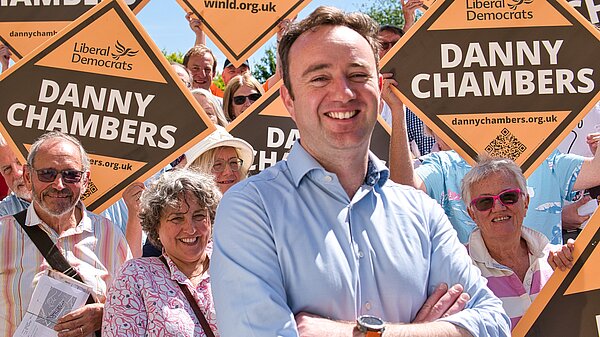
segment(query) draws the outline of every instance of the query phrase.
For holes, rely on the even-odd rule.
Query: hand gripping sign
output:
[[[0,76],[0,90],[3,94],[0,103],[0,130],[21,158],[26,157],[30,146],[36,138],[47,131],[58,130],[72,135],[79,139],[90,155],[91,167],[91,180],[83,199],[89,210],[100,212],[119,198],[121,190],[134,181],[143,181],[164,167],[215,129],[210,120],[143,29],[131,11],[122,0],[106,0],[96,6],[24,58]]]
[[[597,57],[600,53],[600,32],[564,1],[554,0],[470,0],[462,1],[436,0],[432,7],[384,58],[382,72],[392,72],[399,84],[397,94],[434,132],[472,164],[479,154],[511,158],[519,165],[527,176],[538,166],[599,99],[600,67]]]

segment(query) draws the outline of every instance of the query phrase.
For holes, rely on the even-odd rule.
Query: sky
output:
[[[168,52],[180,52],[185,53],[193,44],[195,40],[195,35],[190,29],[186,19],[184,10],[180,7],[176,0],[150,0],[148,4],[136,15],[150,36],[159,48]],[[371,2],[363,0],[312,0],[299,14],[299,18],[304,18],[317,7],[321,5],[325,5],[334,6],[349,11],[357,11],[360,7],[362,3]],[[274,46],[276,41],[274,36],[260,49],[250,58],[250,64],[257,64],[264,53],[263,48],[270,45]],[[221,70],[224,63],[225,57],[211,41],[207,38],[207,44],[216,54],[219,64],[218,69]]]

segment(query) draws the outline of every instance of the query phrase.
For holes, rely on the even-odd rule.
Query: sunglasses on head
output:
[[[245,103],[247,98],[248,100],[249,98],[250,102],[254,102],[259,99],[262,95],[259,93],[254,93],[246,96],[243,95],[233,97],[233,103],[237,105],[241,105]]]
[[[511,189],[503,192],[497,195],[487,196],[481,196],[473,199],[470,204],[480,211],[486,211],[493,208],[495,201],[498,200],[505,206],[512,205],[518,202],[522,193],[521,189]]]
[[[40,169],[38,170],[34,169],[37,175],[38,180],[42,182],[49,183],[54,182],[58,174],[60,174],[62,178],[65,183],[76,183],[80,182],[84,172],[76,170],[65,170],[59,171],[55,169]]]
[[[398,41],[397,39],[396,41],[384,42],[385,41],[380,42],[381,47],[383,50],[387,50],[394,46]]]

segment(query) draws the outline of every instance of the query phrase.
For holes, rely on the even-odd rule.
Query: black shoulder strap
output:
[[[44,257],[52,268],[81,282],[83,282],[79,274],[71,266],[44,230],[37,226],[25,226],[27,209],[13,215]]]
[[[69,263],[50,238],[45,231],[38,226],[25,226],[26,221],[27,209],[13,215],[14,217],[41,253],[52,268],[83,283],[85,283],[77,272]],[[96,303],[92,295],[87,298],[86,304],[91,304]],[[100,330],[95,332],[96,337],[101,337]]]
[[[178,283],[179,286],[186,297],[196,316],[199,321],[204,332],[207,337],[213,337],[215,336],[207,320],[202,312],[193,296],[189,290],[185,285]],[[170,270],[167,261],[162,254],[159,258],[165,265],[168,271]]]

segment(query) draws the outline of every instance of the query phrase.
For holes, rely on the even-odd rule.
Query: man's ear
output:
[[[32,172],[31,168],[29,165],[25,164],[24,166],[23,164],[23,180],[27,189],[30,191],[32,190],[32,175],[31,177]]]
[[[289,91],[285,85],[280,86],[280,95],[283,101],[284,105],[288,111],[291,117],[294,121],[296,121],[295,117],[295,113],[294,106],[293,98]]]

